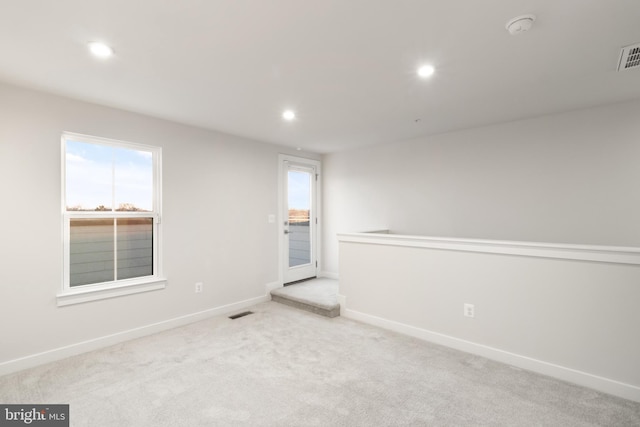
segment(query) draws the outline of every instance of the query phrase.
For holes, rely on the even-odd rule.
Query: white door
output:
[[[282,162],[283,191],[282,210],[283,225],[282,229],[283,249],[283,283],[285,284],[317,276],[317,206],[316,193],[318,174],[318,162],[302,159],[293,159],[289,157]]]

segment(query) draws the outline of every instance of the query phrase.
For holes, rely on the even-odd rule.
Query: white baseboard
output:
[[[335,280],[339,280],[339,276],[338,273],[325,271],[321,271],[318,276],[319,277],[323,278],[327,278]]]
[[[106,347],[119,343],[181,326],[216,316],[228,314],[270,300],[270,294],[238,302],[170,319],[160,322],[73,344],[20,358],[0,363],[0,375],[4,375],[87,352]]]
[[[550,363],[453,337],[363,313],[345,308],[346,297],[340,295],[341,316],[414,337],[420,339],[484,357],[520,368],[535,372],[630,400],[640,402],[640,387]]]

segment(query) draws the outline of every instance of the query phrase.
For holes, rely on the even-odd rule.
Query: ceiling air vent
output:
[[[621,55],[618,67],[618,71],[622,71],[636,68],[640,68],[640,43],[628,46],[622,48]]]

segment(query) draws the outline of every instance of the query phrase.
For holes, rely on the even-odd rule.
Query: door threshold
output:
[[[314,277],[311,277],[287,283],[283,284],[284,287],[288,286],[315,279],[318,277],[316,276],[312,276]]]

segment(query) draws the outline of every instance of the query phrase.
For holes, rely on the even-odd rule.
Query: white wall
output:
[[[266,284],[278,281],[278,254],[277,225],[267,223],[267,215],[277,213],[278,153],[301,154],[285,148],[177,124],[144,116],[0,84],[0,181],[2,185],[0,217],[1,242],[0,251],[0,365],[5,362],[214,308],[263,297]],[[163,232],[164,270],[169,285],[163,290],[58,308],[55,297],[62,285],[61,159],[60,135],[67,131],[159,146],[163,148]],[[204,281],[204,293],[194,294],[194,283]]]
[[[638,326],[640,318],[633,306],[640,297],[639,266],[599,264],[590,261],[531,259],[513,256],[343,243],[338,248],[337,233],[387,229],[402,234],[463,238],[640,247],[640,119],[640,101],[632,102],[461,131],[324,156],[324,271],[340,275],[340,289],[348,316],[449,345],[466,342],[462,349],[526,366],[640,401]],[[463,317],[464,302],[476,304],[477,317],[473,323]]]
[[[384,235],[379,238],[374,235],[340,235],[340,287],[342,315],[500,361],[634,400],[640,401],[640,341],[638,337],[640,311],[635,308],[640,300],[640,251],[628,252],[606,251],[606,247],[595,247],[577,251],[571,247],[515,247],[492,241],[403,240],[400,236]],[[463,316],[465,303],[474,304],[475,318]],[[594,255],[600,255],[599,263],[589,259]]]
[[[324,271],[338,273],[338,249],[336,233],[385,228],[395,233],[468,238],[633,246],[640,246],[640,230],[637,220],[640,215],[640,138],[640,101],[627,103],[466,130],[375,147],[326,155],[323,160],[325,221]]]

